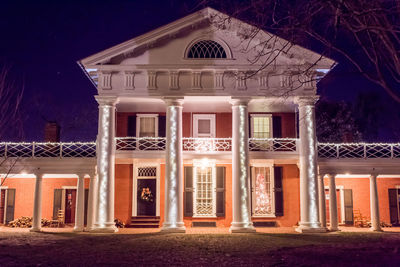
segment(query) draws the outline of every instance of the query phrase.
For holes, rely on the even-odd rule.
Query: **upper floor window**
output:
[[[225,50],[218,42],[211,40],[200,40],[191,46],[187,55],[187,58],[202,59],[210,59],[223,58],[227,58],[227,54]]]
[[[136,129],[137,131],[136,136],[139,137],[157,137],[158,135],[158,114],[138,114],[137,117],[137,125]]]
[[[271,138],[273,137],[272,132],[272,116],[269,114],[252,114],[251,117],[251,137],[256,138]]]

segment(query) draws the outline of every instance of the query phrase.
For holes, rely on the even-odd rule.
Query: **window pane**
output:
[[[155,137],[155,117],[140,117],[140,128],[139,137]]]
[[[272,200],[272,196],[273,192],[271,183],[270,170],[268,167],[254,167],[255,177],[254,187],[255,194],[252,196],[255,197],[254,204],[254,215],[272,215],[272,204],[273,206]]]
[[[212,171],[212,167],[197,167],[195,176],[196,180],[196,197],[195,216],[209,216],[216,215],[213,212],[213,194]]]
[[[266,116],[264,117],[254,116],[256,117],[252,117],[253,123],[253,137],[256,138],[269,138],[271,137],[270,124],[270,120],[271,118]]]
[[[198,133],[201,134],[210,134],[211,130],[211,120],[207,119],[199,119],[198,122]]]

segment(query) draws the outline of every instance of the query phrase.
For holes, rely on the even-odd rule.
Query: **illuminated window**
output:
[[[215,41],[211,40],[201,40],[192,45],[187,55],[187,58],[200,59],[210,59],[223,58],[227,58],[227,55],[224,49],[220,44]]]
[[[193,205],[194,209],[193,216],[202,217],[212,217],[216,216],[216,201],[215,203],[216,195],[216,183],[215,174],[216,176],[215,168],[215,164],[204,164],[204,162],[199,163],[195,163],[193,171],[194,171],[194,198]]]
[[[252,114],[251,117],[251,137],[256,138],[272,138],[272,116],[269,114]]]
[[[157,137],[158,135],[158,115],[156,114],[138,114],[137,117],[137,137]]]
[[[253,166],[252,169],[252,212],[253,216],[258,216],[263,217],[274,216],[274,204],[273,187],[274,187],[271,170],[271,167],[257,167]]]

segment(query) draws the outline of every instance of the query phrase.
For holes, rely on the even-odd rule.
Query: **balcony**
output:
[[[91,158],[96,157],[96,142],[83,142],[55,143],[41,143],[33,142],[29,143],[25,142],[12,143],[11,141],[6,143],[0,143],[0,157],[4,157],[7,158],[11,157],[18,158],[56,158],[54,157],[63,158]]]
[[[343,143],[339,144],[323,143],[318,143],[318,157],[321,159],[377,159],[393,159],[400,158],[400,143]]]
[[[225,152],[232,151],[232,138],[182,138],[182,149],[186,152],[204,153]],[[166,142],[166,138],[156,137],[120,137],[116,139],[116,151],[129,151],[133,150],[138,151],[152,151],[156,150],[161,151],[165,151]],[[249,151],[274,152],[297,152],[297,147],[296,143],[299,139],[289,138],[267,139],[253,138],[249,138]]]

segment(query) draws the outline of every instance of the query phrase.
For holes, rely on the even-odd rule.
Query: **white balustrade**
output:
[[[400,158],[400,143],[342,143],[338,144],[330,143],[318,143],[318,158],[334,158],[338,159],[355,158],[371,159],[376,158]]]

